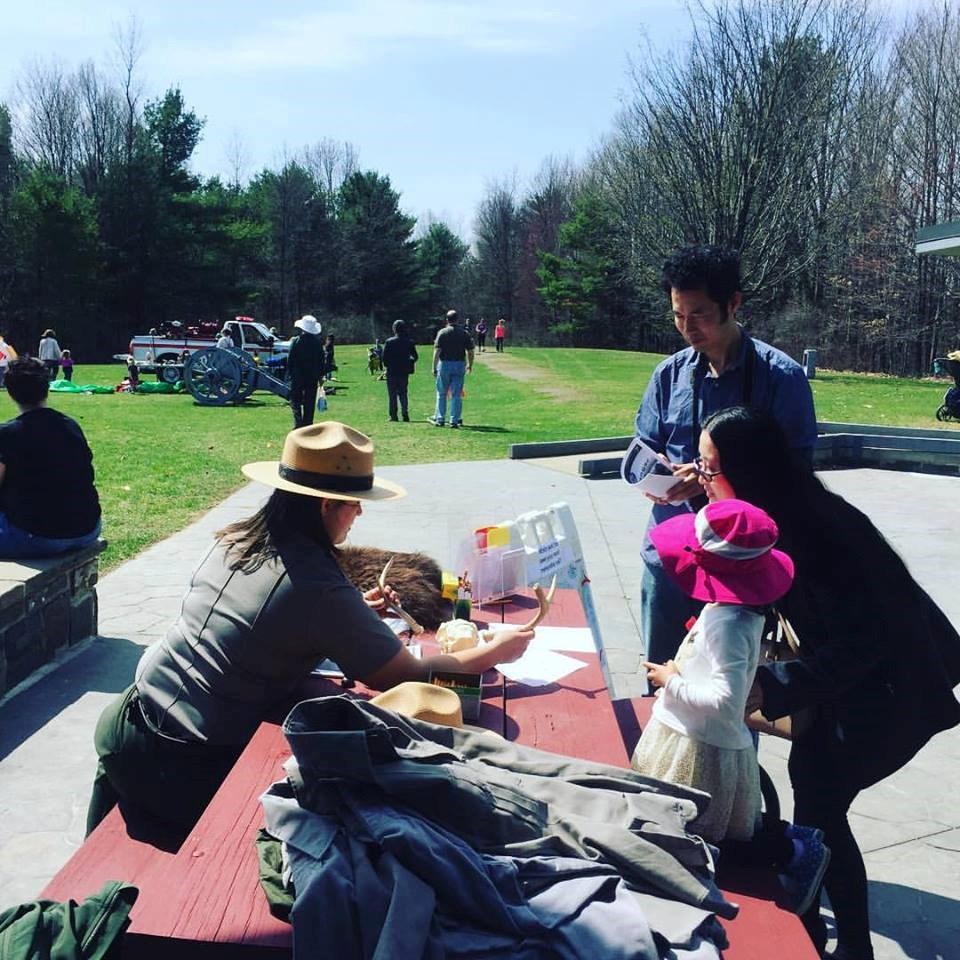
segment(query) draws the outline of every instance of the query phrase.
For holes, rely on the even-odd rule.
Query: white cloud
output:
[[[276,17],[251,23],[232,38],[220,36],[215,44],[178,42],[165,61],[182,75],[211,69],[245,71],[282,68],[291,69],[306,68],[336,70],[397,55],[409,57],[414,50],[430,43],[456,49],[518,54],[546,51],[574,43],[579,26],[636,7],[625,0],[607,0],[602,11],[584,0],[489,0],[475,3],[450,0],[357,0],[320,11],[315,10],[296,17]]]

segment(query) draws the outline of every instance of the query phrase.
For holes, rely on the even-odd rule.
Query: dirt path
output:
[[[499,353],[492,350],[488,350],[482,353],[475,353],[475,362],[487,365],[492,370],[517,381],[530,384],[535,391],[561,401],[577,400],[577,394],[575,389],[539,367],[507,352]]]

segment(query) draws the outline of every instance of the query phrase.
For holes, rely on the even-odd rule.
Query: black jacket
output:
[[[415,365],[419,358],[416,347],[410,338],[404,334],[388,338],[383,348],[382,361],[389,376],[405,376],[413,373]]]
[[[292,340],[287,363],[287,375],[289,380],[294,383],[306,383],[319,381],[324,375],[326,366],[323,343],[319,334],[309,334],[303,333]]]
[[[862,789],[902,768],[933,735],[960,723],[960,705],[952,690],[960,681],[960,636],[940,609],[912,577],[898,555],[864,514],[843,501],[844,516],[836,518],[835,533],[812,558],[798,557],[796,582],[779,607],[795,628],[800,642],[800,660],[762,666],[757,674],[763,693],[762,713],[771,720],[811,707],[816,722],[802,724],[794,739],[817,738],[816,749],[829,752],[853,789]]]

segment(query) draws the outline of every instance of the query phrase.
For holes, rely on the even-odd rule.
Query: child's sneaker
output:
[[[830,860],[830,852],[823,842],[823,833],[819,829],[793,826],[786,831],[800,848],[783,872],[778,875],[780,882],[791,902],[792,909],[799,915],[806,914],[820,890],[824,875]]]
[[[811,827],[798,824],[788,823],[785,830],[786,836],[793,840],[804,842],[814,841],[821,844],[825,843],[825,836],[822,830],[818,828]]]

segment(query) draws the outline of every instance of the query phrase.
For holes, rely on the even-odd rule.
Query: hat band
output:
[[[357,476],[348,476],[339,474],[331,475],[296,469],[279,462],[278,469],[280,477],[290,482],[316,489],[325,489],[340,492],[366,491],[373,489],[373,475]]]

